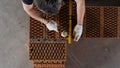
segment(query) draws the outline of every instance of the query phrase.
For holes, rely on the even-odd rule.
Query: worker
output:
[[[43,12],[44,13],[53,15],[58,14],[61,7],[65,1],[61,0],[22,0],[23,7],[27,14],[31,16],[33,18],[37,20],[46,25],[47,28],[51,31],[52,30],[58,32],[57,23],[56,22],[52,20],[53,21],[49,21],[41,17],[39,11],[36,11],[33,7],[33,2],[35,2],[35,5],[38,6],[39,10]],[[74,41],[78,41],[80,38],[82,34],[83,30],[83,22],[85,11],[85,0],[75,0],[75,1],[77,5],[77,11],[76,9],[77,13],[77,23],[75,27],[74,28],[75,36]]]

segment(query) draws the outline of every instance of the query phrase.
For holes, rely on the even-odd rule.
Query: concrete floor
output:
[[[0,68],[32,68],[32,63],[28,58],[28,50],[27,46],[28,40],[28,22],[27,24],[28,17],[26,13],[24,11],[22,7],[21,0],[1,0],[0,3]],[[69,46],[68,45],[67,56],[66,68],[120,68],[120,39],[80,39],[78,43],[75,43]]]
[[[66,68],[120,68],[120,40],[118,39],[81,39],[80,38],[79,43],[75,43],[69,46],[68,47],[68,57],[66,65]]]

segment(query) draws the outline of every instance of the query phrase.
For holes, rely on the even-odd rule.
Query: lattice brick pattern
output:
[[[59,64],[34,64],[34,67],[32,68],[65,68],[65,65]]]
[[[36,20],[30,17],[30,39],[43,39],[44,37],[44,30],[45,28],[43,24]]]
[[[65,62],[63,61],[58,61],[54,62],[52,61],[48,61],[36,62],[35,60],[34,64],[34,68],[65,68]]]
[[[120,14],[119,14],[120,12],[119,7],[107,6],[100,6],[102,7],[98,6],[91,7],[93,6],[89,7],[87,7],[86,12],[86,22],[84,23],[86,27],[86,37],[92,38],[90,37],[98,38],[96,37],[107,38],[119,38],[120,36],[120,32],[119,34],[120,30],[119,28],[120,26],[120,22],[119,24],[120,20],[119,17],[120,19]]]
[[[66,44],[64,43],[30,43],[29,50],[30,61],[31,60],[65,60],[66,58]]]
[[[118,17],[118,9],[117,7],[105,7],[104,10],[104,26],[103,24],[104,28],[104,37],[109,37],[107,38],[112,37],[117,37],[117,32],[120,31],[116,28],[119,26],[120,26],[120,25],[117,24],[120,23],[119,21],[118,23],[118,18],[119,16],[120,18],[120,14]]]
[[[98,7],[87,7],[86,10],[86,23],[85,21],[86,27],[86,37],[92,38],[95,37],[100,37],[100,8]]]

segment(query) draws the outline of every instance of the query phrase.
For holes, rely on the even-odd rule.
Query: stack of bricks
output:
[[[54,31],[49,31],[46,27],[45,25],[38,21],[30,17],[29,20],[29,39],[30,37],[29,44],[29,59],[33,61],[33,68],[65,68],[66,54],[66,45],[67,40],[66,39],[61,37],[60,34],[62,31],[66,30],[68,33],[69,25],[69,3],[67,2],[61,9],[59,14],[51,16],[41,12],[35,6],[34,9],[39,11],[41,14],[42,18],[49,20],[53,20],[57,22],[59,31],[58,33]],[[120,9],[119,7],[111,6],[87,6],[86,8],[86,12],[84,20],[84,28],[82,38],[119,38],[120,36]],[[72,19],[73,25],[72,29],[76,25],[77,21],[76,4],[77,3],[73,2],[73,14]]]
[[[89,6],[87,7],[86,8],[86,12],[84,26],[84,31],[83,38],[120,38],[120,7],[110,6]]]
[[[30,43],[29,48],[29,55],[30,57],[28,58],[34,62],[34,68],[65,68],[65,64],[66,54],[66,44],[63,42],[59,43]]]

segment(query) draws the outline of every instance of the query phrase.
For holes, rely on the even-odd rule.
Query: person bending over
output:
[[[35,2],[35,4],[39,9],[41,11],[44,13],[52,15],[58,14],[60,9],[64,2],[63,0],[22,0],[23,7],[27,14],[31,16],[33,18],[41,22],[42,24],[43,22],[50,31],[52,30],[58,32],[57,23],[54,21],[49,21],[41,17],[39,11],[36,11],[33,7],[33,2]],[[77,23],[74,29],[75,35],[74,41],[78,41],[80,38],[82,34],[83,30],[83,23],[85,11],[85,0],[75,0],[75,1],[77,5]]]

